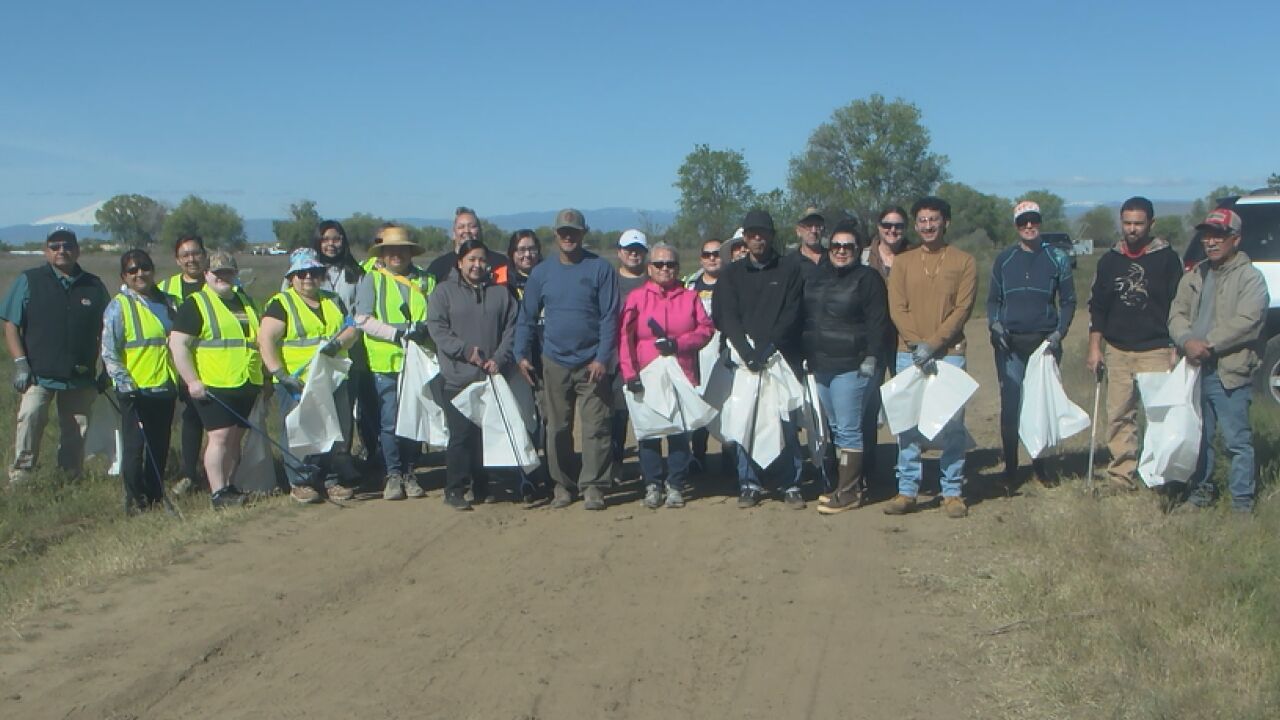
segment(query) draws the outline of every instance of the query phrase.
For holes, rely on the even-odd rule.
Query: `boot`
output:
[[[838,465],[838,486],[828,503],[819,505],[818,512],[822,514],[835,514],[860,507],[866,502],[866,485],[863,470],[863,451],[839,449],[840,459]]]
[[[1018,440],[1016,436],[1011,438],[1007,435],[1002,439],[1003,450],[1004,470],[1002,478],[1006,493],[1012,493],[1018,486],[1017,473],[1019,464],[1018,449]]]

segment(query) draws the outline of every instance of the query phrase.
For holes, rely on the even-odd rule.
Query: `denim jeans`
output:
[[[1196,469],[1189,480],[1189,500],[1199,505],[1205,505],[1213,501],[1215,490],[1212,479],[1216,454],[1213,444],[1215,430],[1221,430],[1224,447],[1230,459],[1228,482],[1233,508],[1239,510],[1253,510],[1256,486],[1255,469],[1255,457],[1249,420],[1252,386],[1248,384],[1231,390],[1225,390],[1216,371],[1202,373],[1200,380],[1203,426],[1199,458]]]
[[[855,371],[841,373],[819,372],[814,374],[817,382],[819,399],[825,412],[835,448],[860,451],[864,449],[863,424],[863,414],[871,386],[871,378],[864,377]]]
[[[395,431],[399,398],[399,373],[374,373],[374,384],[377,392],[380,423],[379,430],[379,443],[386,473],[412,473],[420,451],[419,441],[397,437]]]
[[[783,448],[779,456],[766,468],[757,468],[742,444],[735,443],[740,491],[749,489],[759,492],[764,490],[759,480],[761,475],[772,474],[777,476],[777,487],[784,489],[799,488],[803,467],[803,460],[798,438],[798,427],[793,421],[782,421]]]
[[[662,486],[665,480],[666,489],[685,490],[685,482],[691,458],[689,433],[666,436],[668,452],[666,462],[665,479],[661,449],[662,439],[656,438],[639,441],[639,461],[645,484]]]
[[[327,469],[332,452],[345,452],[346,443],[341,440],[336,442],[328,453],[307,455],[301,458],[306,464],[320,468],[321,477],[326,477],[324,483],[326,487],[331,487],[337,483],[337,478],[328,477]],[[300,398],[277,386],[274,393],[277,399],[280,413],[280,437],[283,445],[288,446],[287,432],[285,428],[285,416],[296,407]],[[305,476],[299,470],[296,463],[288,458],[282,457],[286,478],[290,486],[305,486],[315,484],[316,478]],[[350,408],[347,391],[347,383],[343,382],[337,389],[334,396],[338,414],[349,413]],[[340,418],[339,424],[345,434],[350,432],[350,421],[343,423]]]
[[[944,497],[960,497],[964,478],[965,449],[966,435],[964,424],[964,411],[963,406],[942,429],[932,442],[942,446],[942,455],[940,460],[942,493]],[[896,469],[900,494],[913,497],[918,494],[922,472],[921,449],[927,441],[917,428],[911,428],[898,436],[899,454]],[[912,365],[911,353],[898,352],[896,359],[896,370],[900,373]],[[965,368],[965,357],[949,355],[940,360],[961,369]]]

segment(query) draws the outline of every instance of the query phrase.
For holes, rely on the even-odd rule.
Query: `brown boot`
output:
[[[863,473],[863,451],[839,449],[838,486],[827,503],[819,505],[818,512],[822,514],[836,514],[861,507],[865,502],[865,477]]]
[[[884,505],[883,510],[884,514],[891,515],[904,515],[913,511],[917,505],[917,500],[915,496],[908,496],[899,494]]]

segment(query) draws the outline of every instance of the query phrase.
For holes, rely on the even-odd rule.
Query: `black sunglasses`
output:
[[[900,223],[884,222],[880,222],[879,227],[886,230],[893,230],[904,231],[906,226],[906,222]]]
[[[701,257],[704,258],[709,259],[717,257],[720,255],[719,251],[701,251]]]
[[[323,269],[317,268],[298,270],[295,274],[295,276],[302,278],[316,279],[323,278],[327,272]]]
[[[835,252],[839,251],[846,252],[854,252],[858,247],[857,243],[835,242],[830,244],[830,251]]]
[[[660,269],[675,269],[678,265],[678,263],[671,261],[653,261],[648,264],[653,267]]]
[[[124,274],[132,275],[142,272],[150,272],[154,271],[154,265],[136,265],[124,269]]]
[[[69,241],[59,241],[55,242],[47,243],[47,248],[53,252],[68,251],[73,250],[78,248],[78,243]]]

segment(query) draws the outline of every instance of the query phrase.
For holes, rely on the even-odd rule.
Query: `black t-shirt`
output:
[[[286,334],[288,332],[289,322],[288,313],[279,299],[274,298],[267,305],[263,312],[263,318],[268,317],[283,322]],[[312,307],[304,301],[302,305],[312,312],[321,322],[325,322],[323,304]],[[333,297],[329,297],[338,307],[341,316],[346,316],[346,308],[340,299]]]
[[[173,330],[192,336],[199,336],[204,328],[203,318],[196,302],[183,302],[179,308],[174,321]],[[243,303],[238,294],[226,299],[218,298],[240,323],[243,332],[248,335],[248,318]]]

